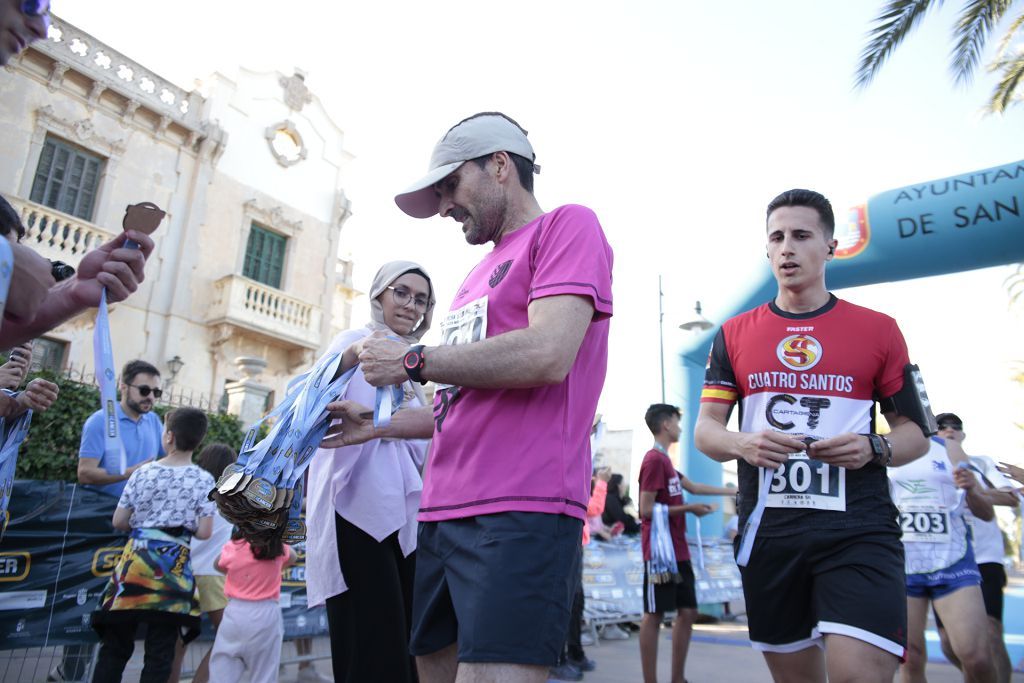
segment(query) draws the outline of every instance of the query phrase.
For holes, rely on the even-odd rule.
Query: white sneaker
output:
[[[618,626],[614,624],[610,624],[604,626],[600,631],[601,638],[608,640],[622,640],[629,639],[629,635]]]
[[[581,633],[581,645],[585,647],[589,647],[595,645],[595,640],[590,631],[589,630]]]
[[[307,667],[305,668],[300,668],[296,679],[296,683],[332,683],[333,679],[327,677],[321,674],[313,667]]]

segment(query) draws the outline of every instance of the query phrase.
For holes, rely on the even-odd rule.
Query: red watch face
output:
[[[405,369],[415,369],[421,364],[421,354],[415,351],[409,351],[404,357],[403,362]]]

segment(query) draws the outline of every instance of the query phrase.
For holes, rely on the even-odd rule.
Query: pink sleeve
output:
[[[546,215],[530,258],[533,272],[530,294],[530,300],[551,296],[571,294],[591,298],[595,311],[594,320],[609,318],[612,314],[612,274],[613,254],[595,214],[589,208],[568,204]]]
[[[588,517],[598,516],[602,514],[605,508],[607,492],[607,482],[601,480],[597,480],[589,501],[587,511]]]

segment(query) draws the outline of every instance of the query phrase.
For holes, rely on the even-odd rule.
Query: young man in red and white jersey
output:
[[[752,644],[762,652],[775,681],[854,681],[891,681],[906,647],[906,614],[903,551],[886,475],[886,465],[908,463],[928,450],[926,434],[935,428],[900,330],[892,318],[838,299],[825,287],[825,267],[835,254],[834,215],[827,198],[810,190],[790,190],[773,199],[767,210],[767,253],[779,290],[773,301],[726,321],[716,337],[710,357],[695,435],[696,448],[718,461],[738,460],[740,537],[738,549]],[[884,436],[876,433],[872,408],[877,400],[892,431]],[[727,429],[728,417],[737,401],[740,406],[739,432]]]

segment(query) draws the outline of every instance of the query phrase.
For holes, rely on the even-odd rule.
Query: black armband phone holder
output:
[[[938,428],[924,384],[919,367],[915,364],[907,364],[904,368],[904,380],[901,389],[895,394],[880,401],[880,412],[894,412],[909,419],[918,425],[927,438],[937,433]]]

